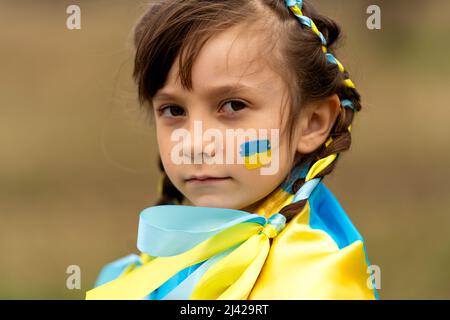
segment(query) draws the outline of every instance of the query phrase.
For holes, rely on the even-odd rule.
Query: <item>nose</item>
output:
[[[190,156],[190,163],[199,164],[205,163],[206,159],[210,159],[215,157],[217,147],[219,147],[217,139],[210,139],[210,130],[217,130],[212,125],[206,126],[205,121],[201,120],[192,120],[189,125],[190,138],[185,145],[186,150],[184,150],[184,154]]]

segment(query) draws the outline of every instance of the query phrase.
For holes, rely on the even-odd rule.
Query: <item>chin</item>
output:
[[[234,204],[229,202],[230,201],[225,201],[223,200],[225,199],[212,196],[203,196],[205,197],[201,197],[194,199],[191,200],[194,206],[209,207],[218,208],[222,208],[235,209],[239,208],[239,205]]]

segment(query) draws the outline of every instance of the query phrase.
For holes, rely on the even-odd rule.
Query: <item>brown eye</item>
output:
[[[231,100],[227,102],[226,102],[221,109],[225,113],[235,113],[247,107],[246,104],[241,101],[237,100]]]
[[[177,117],[184,116],[185,114],[185,112],[183,108],[178,106],[167,106],[160,108],[158,111],[161,116],[166,117]]]

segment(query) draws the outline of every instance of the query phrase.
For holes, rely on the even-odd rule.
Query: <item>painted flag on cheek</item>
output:
[[[268,164],[271,162],[271,148],[270,141],[266,139],[267,140],[253,140],[244,142],[241,146],[240,151],[240,155],[244,160],[245,167],[250,170],[256,169]]]

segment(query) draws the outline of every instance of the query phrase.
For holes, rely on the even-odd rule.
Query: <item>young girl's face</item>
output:
[[[197,206],[220,207],[245,210],[264,198],[279,186],[291,169],[294,159],[296,142],[291,143],[294,149],[288,150],[286,138],[279,135],[279,144],[271,140],[277,128],[280,135],[287,119],[280,110],[287,97],[287,87],[279,74],[273,71],[258,54],[262,44],[255,35],[243,34],[245,30],[239,26],[230,29],[209,40],[201,50],[192,68],[193,89],[189,91],[182,88],[177,77],[178,73],[178,63],[173,64],[164,87],[157,92],[152,100],[155,114],[158,145],[161,157],[166,173],[174,185],[187,199],[189,204]],[[239,154],[239,144],[235,138],[232,146],[226,136],[226,129],[252,130],[258,132],[265,128],[272,147],[272,161],[278,161],[276,166],[272,163],[264,166],[277,168],[273,174],[262,174],[261,168],[251,168],[237,161]],[[181,164],[174,160],[174,150],[180,150],[180,139],[171,139],[173,132],[190,132],[190,139],[183,140],[185,144],[182,150],[192,162]],[[215,129],[223,138],[222,148],[218,140],[194,139],[194,126],[197,122],[197,131],[201,123],[201,134],[210,129]],[[218,156],[222,151],[223,164],[205,163],[207,157]],[[226,157],[230,150],[234,150],[234,160],[230,164]],[[191,179],[196,176],[213,178],[204,180]],[[202,163],[194,163],[194,156],[198,156]],[[242,89],[229,91],[228,88],[238,86]],[[274,153],[278,153],[278,159],[274,158]]]

